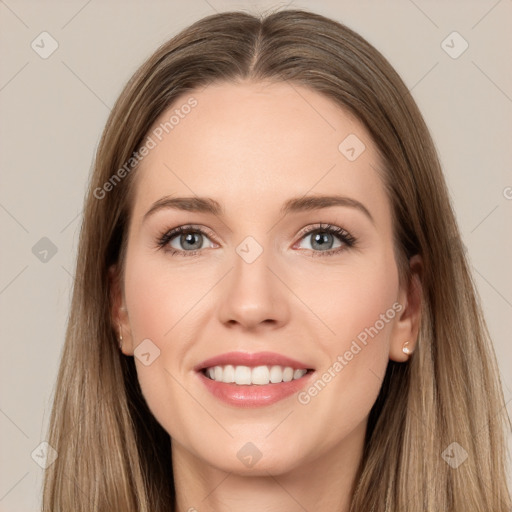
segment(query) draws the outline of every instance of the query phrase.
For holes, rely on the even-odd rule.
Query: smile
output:
[[[216,398],[227,404],[238,407],[259,407],[269,405],[286,398],[298,392],[305,387],[310,380],[314,370],[306,364],[276,353],[264,352],[253,354],[238,352],[232,352],[208,359],[195,367],[196,372],[206,389]]]

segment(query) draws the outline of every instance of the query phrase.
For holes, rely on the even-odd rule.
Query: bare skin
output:
[[[148,367],[135,357],[139,382],[152,413],[171,436],[178,511],[348,511],[361,456],[369,411],[376,400],[389,359],[403,363],[409,357],[401,351],[405,341],[413,351],[418,332],[421,292],[417,275],[422,269],[419,256],[410,261],[415,278],[411,287],[400,286],[393,248],[391,207],[378,171],[381,164],[369,134],[359,122],[324,96],[302,87],[283,83],[215,84],[180,99],[155,123],[155,127],[193,95],[198,105],[158,142],[142,162],[129,232],[124,291],[118,286],[111,315],[123,334],[123,353],[130,356],[145,338],[161,351]],[[223,403],[206,389],[193,367],[205,359],[231,351],[252,352],[271,351],[306,362],[315,372],[300,398],[297,393],[264,407],[239,407]],[[224,208],[224,216],[165,208],[143,217],[161,197],[212,197]],[[280,215],[281,207],[289,198],[337,194],[361,203],[365,209],[348,204]],[[190,225],[208,231],[189,242],[200,247],[195,256],[179,233],[162,248],[157,248],[157,238],[174,227]],[[351,133],[364,143],[365,149],[353,162],[337,147]],[[249,264],[236,250],[249,235],[263,251]],[[334,234],[324,234],[324,245],[317,244],[321,223],[343,228],[355,241],[354,246]],[[353,342],[372,325],[378,331],[356,352]],[[250,466],[237,455],[244,446],[260,460]],[[316,391],[308,391],[319,378],[325,385]]]

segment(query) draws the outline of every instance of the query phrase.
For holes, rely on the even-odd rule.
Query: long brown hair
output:
[[[463,511],[510,512],[511,503],[506,481],[505,425],[510,428],[495,358],[462,245],[436,151],[421,114],[403,81],[383,56],[359,35],[338,22],[303,10],[285,10],[261,17],[239,12],[224,12],[198,21],[161,46],[135,73],[123,90],[110,115],[98,149],[84,209],[71,308],[47,438],[59,458],[45,471],[43,511],[86,511],[161,512],[172,509],[174,490],[169,436],[151,414],[139,389],[133,358],[121,354],[111,316],[111,290],[107,271],[112,264],[124,262],[137,165],[125,166],[141,146],[154,122],[179,96],[214,82],[249,80],[287,81],[319,92],[357,116],[371,134],[384,164],[384,180],[392,207],[397,262],[403,278],[408,279],[408,259],[415,254],[423,256],[423,310],[417,350],[406,364],[390,361],[380,394],[370,413],[363,455],[350,512]],[[448,463],[453,454],[467,454],[467,459],[456,467]]]

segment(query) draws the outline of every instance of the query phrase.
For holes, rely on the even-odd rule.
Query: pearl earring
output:
[[[410,355],[412,352],[410,348],[408,347],[409,343],[410,342],[405,342],[402,349],[403,353],[407,354],[405,355]]]

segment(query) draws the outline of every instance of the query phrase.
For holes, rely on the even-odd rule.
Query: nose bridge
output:
[[[257,287],[262,284],[260,292],[264,290],[268,293],[268,281],[269,267],[274,259],[268,237],[262,241],[261,235],[259,238],[261,243],[256,240],[253,236],[247,236],[235,249],[233,280],[243,288],[250,287]]]
[[[235,253],[233,259],[233,270],[228,277],[219,311],[223,322],[235,322],[248,327],[253,327],[263,322],[282,323],[286,320],[288,313],[288,307],[284,287],[274,274],[277,263],[273,253],[269,237],[264,238],[261,234],[262,243],[252,236],[248,236],[235,247]]]

